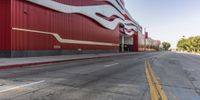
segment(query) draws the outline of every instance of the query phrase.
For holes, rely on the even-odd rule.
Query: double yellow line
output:
[[[152,67],[150,63],[149,64],[149,60],[145,60],[144,67],[145,65],[145,72],[147,80],[149,87],[150,94],[151,98],[151,100],[168,100],[168,97],[167,97],[165,92],[160,84],[161,83],[157,80],[155,75],[152,69]]]

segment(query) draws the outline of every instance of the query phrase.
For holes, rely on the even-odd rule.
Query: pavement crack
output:
[[[149,87],[147,85],[147,88],[143,91],[142,96],[140,100],[144,100],[144,99],[147,94],[148,92],[149,94],[148,90],[149,92]]]
[[[186,87],[179,86],[173,85],[161,84],[160,85],[168,87],[178,88],[185,89],[196,90],[194,88]]]

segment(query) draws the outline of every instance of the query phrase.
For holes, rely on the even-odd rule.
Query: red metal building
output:
[[[142,28],[130,15],[125,9],[123,0],[0,0],[0,56],[9,57],[33,56],[56,55],[63,54],[86,53],[109,52],[115,52],[124,51],[125,46],[129,47],[128,51],[136,51],[140,50],[140,45],[144,45],[139,41],[143,38],[137,36],[142,36]]]

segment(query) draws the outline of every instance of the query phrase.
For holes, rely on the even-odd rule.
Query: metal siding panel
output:
[[[10,23],[11,25],[10,20],[10,2],[12,1],[8,0],[0,0],[0,16],[1,14],[0,19],[0,50],[10,50],[10,44],[11,46],[10,39],[10,32],[11,28],[9,27],[11,27]]]
[[[45,8],[30,3],[22,0],[13,0],[12,9],[13,17],[12,15],[13,23],[13,27],[17,27],[22,28],[43,31],[58,33],[63,38],[68,39],[83,40],[90,41],[107,42],[114,43],[118,44],[119,38],[119,29],[118,27],[113,31],[106,29],[87,17],[77,14],[67,14],[61,13]],[[12,32],[12,46],[13,50],[56,50],[52,47],[55,45],[61,45],[62,49],[65,50],[76,50],[80,48],[89,50],[106,49],[118,49],[118,47],[99,46],[89,45],[67,44],[62,44],[58,42],[55,38],[49,35],[38,34],[34,33],[26,32]],[[69,2],[73,2],[77,0],[72,0]],[[66,0],[61,0],[64,1]]]

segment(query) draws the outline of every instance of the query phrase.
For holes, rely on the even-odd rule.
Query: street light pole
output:
[[[145,26],[144,31],[145,35],[144,42],[144,50],[146,53],[146,28]]]

